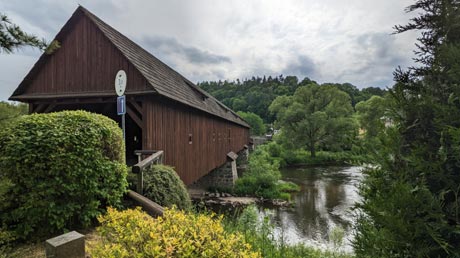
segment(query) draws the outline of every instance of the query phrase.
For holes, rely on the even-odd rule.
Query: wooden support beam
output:
[[[29,108],[28,113],[31,114],[33,113],[34,108],[34,104],[33,103],[29,103],[29,107],[28,105]]]
[[[109,90],[111,91],[101,92],[86,92],[62,94],[51,94],[47,95],[43,94],[38,95],[34,94],[25,94],[18,96],[11,97],[10,100],[14,100],[19,101],[23,100],[50,99],[74,98],[85,98],[104,97],[108,97],[112,98],[116,97],[116,96],[113,90]],[[138,95],[155,94],[158,92],[156,91],[152,89],[153,90],[145,90],[133,91],[129,92],[130,97],[131,96]]]
[[[49,105],[48,106],[43,112],[44,113],[48,113],[52,111],[56,106],[56,104],[53,104],[53,103]]]
[[[143,128],[143,124],[142,119],[138,117],[136,113],[127,105],[126,108],[126,110],[128,114],[139,127],[143,131],[144,131]]]
[[[47,105],[45,104],[37,104],[39,105],[34,105],[34,108],[33,113],[39,113],[46,108]]]
[[[142,113],[143,110],[141,106],[133,99],[131,99],[133,100],[129,102],[134,108],[136,112],[140,114],[142,118],[143,111]]]

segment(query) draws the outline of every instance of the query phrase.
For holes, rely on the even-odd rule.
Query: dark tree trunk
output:
[[[310,147],[311,158],[312,156],[313,158],[316,157],[316,152],[314,144],[311,144]]]

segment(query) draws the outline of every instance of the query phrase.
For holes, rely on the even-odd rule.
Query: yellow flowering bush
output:
[[[139,209],[119,211],[109,207],[107,214],[98,218],[101,224],[98,230],[100,238],[89,243],[88,250],[92,257],[199,257],[261,257],[260,253],[252,251],[251,246],[245,242],[241,235],[224,231],[222,224],[222,216],[189,213],[172,208],[164,210],[164,215],[155,219]]]

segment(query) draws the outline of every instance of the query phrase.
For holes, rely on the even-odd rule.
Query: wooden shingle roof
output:
[[[179,102],[191,107],[222,118],[246,127],[250,127],[247,123],[233,111],[222,103],[171,68],[125,36],[107,24],[83,7],[79,6],[72,16],[84,15],[90,19],[105,36],[121,53],[145,78],[155,92],[165,97]],[[26,80],[25,79],[9,99],[19,99],[18,97],[27,85],[23,85]],[[38,72],[42,57],[32,69]],[[34,74],[33,70],[26,77],[28,80]]]

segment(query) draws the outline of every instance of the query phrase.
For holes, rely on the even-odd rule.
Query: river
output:
[[[275,226],[274,232],[276,237],[283,236],[284,241],[290,244],[302,243],[324,249],[334,247],[329,240],[329,233],[336,228],[342,228],[344,232],[343,244],[339,249],[346,252],[352,252],[351,240],[353,235],[352,228],[355,218],[351,209],[354,204],[361,199],[357,191],[357,186],[362,178],[361,167],[347,166],[328,166],[326,167],[288,168],[282,170],[282,179],[286,181],[291,181],[301,186],[301,191],[297,193],[292,194],[292,200],[295,204],[292,208],[259,207],[259,217],[268,216]]]

